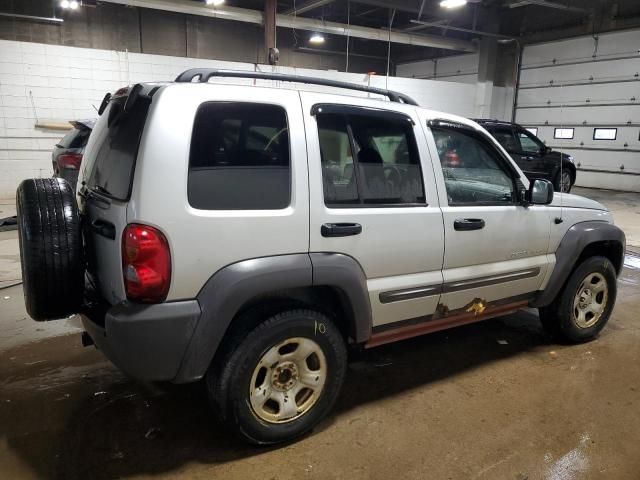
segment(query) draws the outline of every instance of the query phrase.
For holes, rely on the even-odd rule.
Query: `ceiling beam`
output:
[[[517,0],[517,1],[509,3],[506,6],[511,9],[525,6],[532,5],[549,8],[578,13],[590,13],[587,9],[580,7],[569,6],[561,3],[545,0]]]
[[[477,52],[477,45],[467,40],[449,38],[433,35],[419,35],[383,29],[344,24],[288,15],[278,14],[276,18],[276,25],[280,27],[311,31],[344,36],[402,44],[467,52]],[[144,8],[237,21],[255,24],[263,25],[263,13],[255,10],[226,6],[220,7],[207,6],[203,3],[198,3],[187,0],[102,0],[102,3],[110,3],[133,7]]]
[[[295,8],[291,8],[281,13],[284,15],[298,15],[315,9],[334,2],[336,0],[308,0]]]

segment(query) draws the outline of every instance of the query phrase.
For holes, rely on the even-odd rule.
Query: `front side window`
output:
[[[542,151],[543,145],[538,139],[526,130],[518,130],[516,134],[520,145],[520,151],[527,153],[537,154]]]
[[[386,205],[416,205],[425,203],[424,189],[419,158],[412,125],[408,118],[375,116],[364,114],[323,113],[317,115],[318,132],[319,134],[325,204],[331,206],[367,205],[371,204]]]
[[[281,209],[289,206],[291,195],[291,175],[288,128],[286,114],[282,107],[263,104],[220,102],[209,102],[200,106],[196,114],[191,143],[188,183],[188,197],[190,205],[196,208],[212,210],[250,210]]]
[[[432,130],[437,148],[444,176],[448,199],[450,205],[491,205],[514,204],[515,192],[513,179],[496,150],[491,146],[487,140],[480,138],[478,134],[461,129],[443,128],[432,128]]]

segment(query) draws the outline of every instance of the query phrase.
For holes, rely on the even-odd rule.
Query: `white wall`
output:
[[[131,53],[0,40],[0,198],[12,197],[19,182],[25,178],[51,175],[51,149],[64,132],[35,128],[36,121],[49,121],[66,122],[70,120],[96,117],[94,106],[98,106],[106,92],[115,90],[130,83],[161,80],[173,80],[180,72],[193,67],[206,67],[254,70],[253,64]],[[319,76],[358,83],[397,90],[412,96],[421,106],[472,117],[476,87],[470,84],[392,77],[388,78],[338,72],[278,67],[277,71]],[[264,70],[272,67],[258,66]]]
[[[430,60],[399,64],[396,69],[397,76],[419,79],[427,79],[473,85],[476,90],[474,101],[473,111],[469,116],[477,118],[482,117],[504,120],[511,120],[513,107],[513,96],[515,91],[513,87],[500,87],[478,83],[479,53],[459,55]]]
[[[516,120],[524,126],[538,128],[538,136],[549,145],[573,155],[578,166],[577,185],[640,192],[640,82],[637,76],[640,71],[640,29],[599,35],[596,40],[589,36],[528,46],[524,47]],[[612,141],[593,140],[594,127],[618,128],[617,139]],[[554,130],[560,127],[574,128],[574,138],[565,140],[554,139]]]

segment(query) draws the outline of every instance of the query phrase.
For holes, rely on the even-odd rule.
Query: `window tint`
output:
[[[520,145],[520,151],[528,153],[540,153],[542,147],[542,143],[537,140],[533,135],[528,132],[524,130],[518,130],[517,135]]]
[[[513,180],[500,158],[498,153],[489,143],[470,132],[452,129],[432,128],[443,171],[448,198],[450,205],[489,204],[508,204],[514,202],[514,185]]]
[[[129,112],[125,113],[123,109],[127,97],[117,97],[110,101],[95,129],[97,137],[101,143],[96,145],[96,159],[87,183],[89,189],[98,188],[113,198],[120,200],[128,200],[138,149],[151,99],[140,96]],[[106,128],[106,133],[102,130]]]
[[[514,152],[519,150],[519,146],[513,134],[513,130],[511,128],[503,127],[494,127],[492,133],[495,139],[509,152]]]
[[[191,145],[188,184],[188,202],[195,208],[212,210],[263,209],[281,209],[290,205],[291,189],[291,176],[288,129],[285,110],[281,107],[263,104],[219,102],[208,102],[199,107],[195,120]]]
[[[317,114],[319,132],[325,203],[331,206],[355,204],[424,204],[425,197],[419,158],[411,124],[408,120],[356,114]]]

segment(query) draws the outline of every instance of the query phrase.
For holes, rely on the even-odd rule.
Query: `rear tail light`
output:
[[[57,161],[59,168],[63,168],[77,170],[80,168],[81,163],[83,156],[80,154],[62,154],[58,156]]]
[[[144,303],[159,303],[165,300],[169,290],[171,275],[171,259],[169,246],[165,236],[156,228],[140,224],[130,224],[125,228],[122,241],[122,260],[125,289],[128,299],[134,301]]]

